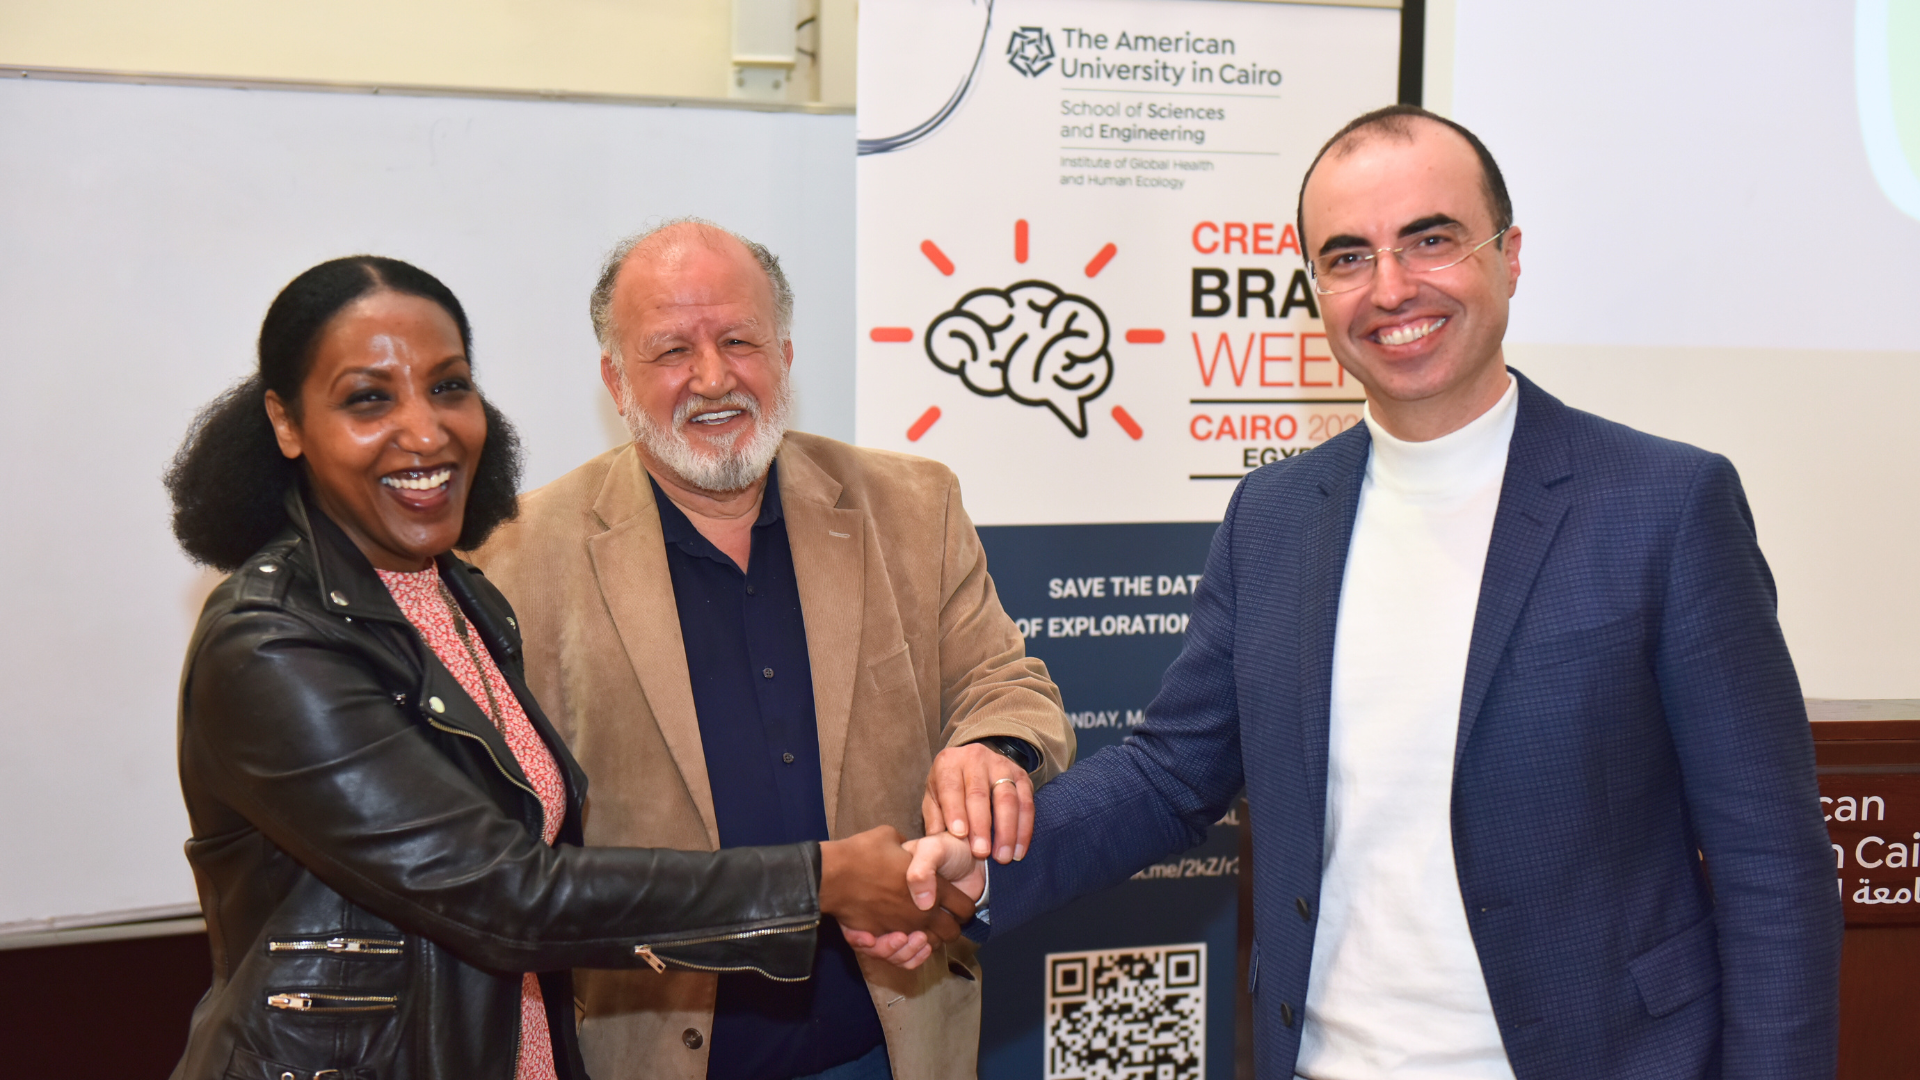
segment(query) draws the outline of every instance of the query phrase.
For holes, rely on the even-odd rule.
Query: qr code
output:
[[[1204,1076],[1206,943],[1158,947],[1048,954],[1045,1033],[1045,1080],[1201,1080]]]

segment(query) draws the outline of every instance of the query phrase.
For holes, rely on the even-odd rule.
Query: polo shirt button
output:
[[[745,590],[747,595],[755,595],[755,588],[750,584],[747,585]]]
[[[698,1029],[689,1027],[682,1032],[682,1043],[690,1050],[699,1050],[704,1042],[704,1037]]]
[[[790,752],[786,752],[782,754],[782,761],[787,764],[792,764],[795,760],[794,755]]]
[[[762,669],[762,678],[769,679],[774,678],[774,671],[770,666]]]
[[[1293,1028],[1294,1011],[1290,1004],[1282,1002],[1280,1006],[1280,1013],[1283,1025],[1288,1028]]]
[[[1305,921],[1311,921],[1312,916],[1311,912],[1311,908],[1307,901],[1302,897],[1296,897],[1296,908],[1301,918]]]

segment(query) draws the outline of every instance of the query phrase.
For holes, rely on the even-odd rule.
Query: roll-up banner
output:
[[[1305,451],[1358,422],[1364,394],[1331,358],[1292,219],[1300,179],[1321,143],[1350,118],[1395,99],[1400,24],[1398,9],[1208,0],[864,0],[860,8],[859,75],[857,440],[862,444],[937,458],[957,471],[1003,603],[1062,688],[1083,757],[1119,741],[1138,722],[1181,643],[1209,541],[1237,480],[1256,467]],[[981,1075],[992,1080],[1227,1076],[1232,1071],[1237,822],[1229,816],[1202,845],[994,941],[986,948]]]

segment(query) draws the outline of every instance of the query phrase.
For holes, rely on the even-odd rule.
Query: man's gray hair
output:
[[[618,348],[611,312],[615,283],[621,268],[628,257],[635,249],[665,230],[683,225],[695,225],[711,228],[734,238],[746,247],[766,274],[773,293],[777,337],[782,344],[790,340],[793,306],[793,291],[777,257],[765,246],[705,219],[687,216],[666,220],[644,231],[621,240],[606,256],[598,280],[590,295],[590,315],[597,341],[604,352],[617,356]]]

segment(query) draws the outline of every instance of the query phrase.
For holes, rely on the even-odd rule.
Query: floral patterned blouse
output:
[[[551,751],[531,723],[479,636],[473,634],[442,584],[436,567],[416,572],[377,571],[399,608],[473,701],[491,716],[541,802],[544,814],[542,840],[551,846],[557,837],[567,807],[564,778]],[[528,972],[523,976],[520,1051],[515,1080],[557,1080],[544,1002],[536,975]]]

